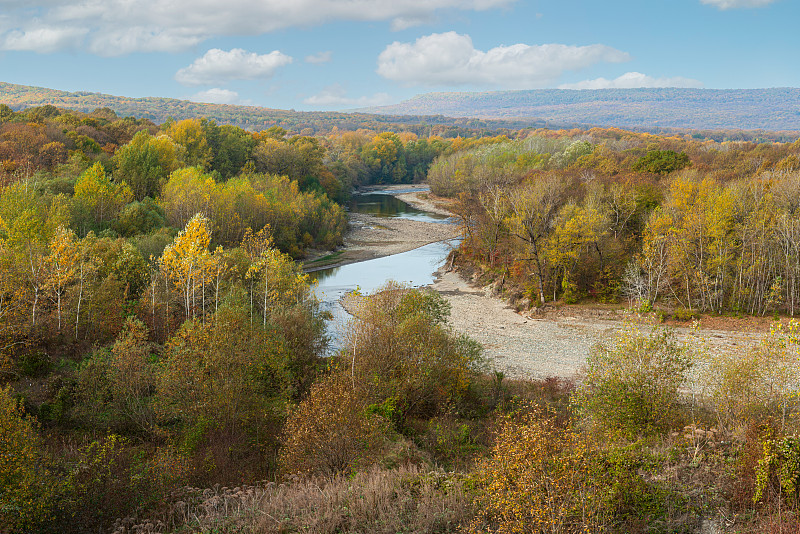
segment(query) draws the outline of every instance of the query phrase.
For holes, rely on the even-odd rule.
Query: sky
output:
[[[153,0],[0,0],[0,81],[72,91],[89,91],[129,97],[161,97],[300,110],[337,110],[396,103],[421,93],[436,91],[474,91],[552,88],[584,89],[646,87],[743,88],[800,87],[800,33],[796,28],[800,15],[799,0]]]

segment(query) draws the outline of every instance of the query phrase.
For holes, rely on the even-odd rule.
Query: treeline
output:
[[[275,125],[255,133],[205,119],[170,120],[159,126],[146,119],[120,118],[109,108],[98,109],[88,114],[65,111],[53,106],[43,106],[16,112],[0,103],[0,183],[11,183],[21,179],[29,180],[38,172],[59,177],[62,182],[72,180],[93,162],[100,162],[114,181],[128,183],[137,202],[148,196],[156,198],[172,172],[186,166],[199,167],[220,183],[242,173],[251,174],[255,172],[285,176],[297,182],[301,190],[323,192],[332,200],[345,200],[353,187],[376,183],[410,183],[424,180],[429,166],[437,156],[459,151],[478,143],[493,143],[508,139],[507,135],[445,138],[438,135],[419,136],[412,132],[377,131],[363,128],[352,131],[333,129],[325,136],[289,135],[286,129]],[[472,135],[474,131],[464,130],[463,134]]]
[[[797,201],[800,181],[800,143],[721,143],[676,137],[664,138],[615,130],[592,130],[535,136],[440,157],[430,168],[429,179],[433,193],[460,198],[459,215],[466,235],[458,254],[462,263],[485,270],[487,278],[497,279],[520,305],[540,305],[560,299],[572,303],[588,296],[605,303],[627,297],[647,310],[657,303],[690,314],[697,311],[755,314],[780,313],[795,314],[798,302],[798,227]]]

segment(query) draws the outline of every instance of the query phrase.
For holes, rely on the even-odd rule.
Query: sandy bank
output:
[[[349,216],[350,229],[344,238],[344,246],[331,256],[331,261],[318,261],[329,254],[322,254],[305,262],[306,272],[358,262],[408,251],[430,243],[451,239],[458,236],[458,226],[448,223],[437,223],[397,218],[378,217],[352,212]],[[447,215],[451,214],[442,208],[434,205],[434,201],[428,198],[426,191],[397,194],[398,198],[420,209]],[[404,190],[397,186],[391,186],[398,190]],[[410,186],[402,186],[407,190]]]

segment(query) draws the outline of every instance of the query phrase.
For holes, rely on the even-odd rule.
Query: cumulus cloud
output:
[[[776,0],[700,0],[703,4],[715,6],[722,10],[741,8],[754,8],[767,6]]]
[[[29,0],[25,2],[0,0],[5,18],[6,34],[0,36],[0,43],[7,41],[11,35],[26,34],[43,24],[55,28],[85,28],[89,51],[108,56],[140,51],[168,51],[185,50],[213,36],[234,35],[256,35],[292,27],[307,27],[339,20],[362,21],[390,21],[395,29],[401,29],[430,20],[443,10],[465,10],[476,11],[500,8],[513,4],[516,0],[262,0],[227,0],[222,8],[215,0],[141,0],[134,2],[127,0]]]
[[[372,96],[364,96],[357,98],[353,98],[347,97],[345,88],[338,84],[334,84],[325,88],[318,94],[305,99],[304,103],[311,106],[322,109],[339,109],[349,107],[360,107],[386,105],[390,103],[394,100],[386,93],[377,93]]]
[[[695,79],[680,77],[668,77],[656,78],[637,72],[628,72],[612,80],[604,78],[599,78],[591,80],[587,80],[571,84],[563,84],[558,87],[561,89],[598,89],[621,88],[651,88],[666,87],[699,88],[703,87],[703,83]]]
[[[12,31],[6,34],[0,41],[0,49],[12,51],[31,51],[43,53],[53,52],[59,50],[77,48],[88,31],[84,29],[67,27],[62,28],[48,27],[30,28],[25,31]]]
[[[197,59],[189,66],[178,71],[175,75],[175,80],[184,85],[206,85],[224,83],[230,80],[242,80],[263,79],[272,77],[277,69],[292,62],[292,58],[279,51],[275,51],[262,55],[236,48],[229,51],[214,49],[207,51],[205,55]]]
[[[234,91],[220,88],[213,88],[208,90],[199,92],[188,98],[194,102],[224,104],[239,104],[248,103],[242,101],[238,93]]]
[[[579,70],[603,62],[622,62],[630,60],[630,56],[626,53],[604,45],[573,46],[558,44],[498,46],[487,51],[475,50],[470,36],[450,32],[421,37],[413,43],[393,42],[379,55],[377,72],[383,77],[411,85],[473,85],[512,88],[542,87],[553,83],[566,71]]]
[[[316,54],[306,56],[305,61],[312,64],[320,64],[330,62],[332,58],[332,51],[324,51]]]

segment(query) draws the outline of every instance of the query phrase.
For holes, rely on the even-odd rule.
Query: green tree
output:
[[[102,165],[98,162],[81,174],[75,185],[74,192],[74,199],[92,213],[96,229],[116,218],[123,206],[132,201],[133,195],[129,186],[125,183],[112,183],[107,177]]]
[[[672,150],[651,150],[635,162],[632,169],[641,172],[648,172],[656,174],[666,174],[683,169],[691,164],[691,162],[687,154],[683,152],[679,153]]]
[[[149,196],[154,198],[158,196],[162,186],[169,174],[180,167],[184,154],[184,148],[166,136],[152,137],[147,131],[139,131],[130,142],[118,150],[113,159],[116,169],[115,178],[128,184],[132,191],[135,199],[140,201]]]

